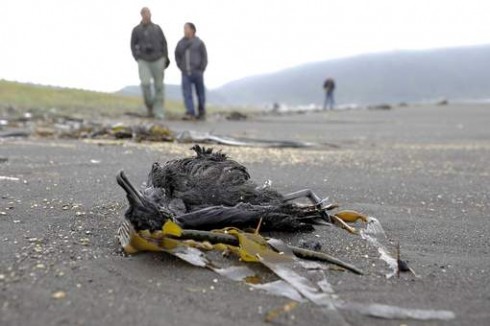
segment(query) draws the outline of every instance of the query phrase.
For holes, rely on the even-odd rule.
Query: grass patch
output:
[[[14,108],[19,112],[30,112],[34,114],[41,114],[54,111],[60,114],[81,117],[96,117],[100,116],[109,117],[118,117],[126,112],[141,113],[145,113],[145,111],[142,98],[138,97],[68,88],[55,87],[22,83],[0,80],[0,109]],[[176,115],[181,115],[184,111],[183,104],[171,101],[167,101],[166,106],[166,114],[171,116]]]

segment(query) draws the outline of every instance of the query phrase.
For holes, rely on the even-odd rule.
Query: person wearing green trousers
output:
[[[138,64],[139,77],[141,82],[141,87],[145,105],[147,109],[149,117],[164,118],[164,71],[169,65],[167,42],[163,32],[159,25],[155,24],[151,21],[151,13],[149,8],[145,7],[140,11],[142,19],[140,23],[133,29],[131,37],[131,50],[134,58]],[[152,91],[152,80],[154,89]]]

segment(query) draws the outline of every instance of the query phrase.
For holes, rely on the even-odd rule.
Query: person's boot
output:
[[[187,121],[192,121],[196,120],[196,116],[195,115],[190,113],[186,113],[182,118],[182,120]]]
[[[199,113],[196,118],[196,119],[200,121],[204,121],[206,120],[206,116],[205,112],[199,112]]]
[[[155,116],[155,115],[153,111],[153,107],[149,106],[151,107],[147,107],[147,117],[150,118],[154,118]]]
[[[164,110],[163,101],[160,100],[156,98],[153,106],[153,110],[154,116],[155,117],[160,120],[163,120],[164,118]]]

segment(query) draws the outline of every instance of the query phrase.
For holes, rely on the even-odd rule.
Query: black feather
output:
[[[213,153],[213,149],[194,145],[191,149],[195,152],[195,156],[168,161],[164,163],[154,163],[148,176],[146,191],[139,195],[143,198],[135,201],[134,194],[128,196],[130,207],[125,215],[137,229],[148,229],[153,230],[161,228],[164,222],[170,218],[174,218],[182,227],[207,230],[232,226],[241,228],[256,227],[262,217],[262,230],[303,231],[312,230],[311,221],[320,216],[319,212],[314,209],[302,207],[294,204],[285,204],[283,196],[275,190],[265,187],[260,187],[250,179],[250,175],[246,167],[239,163],[230,159],[220,151]],[[128,193],[132,193],[129,184],[126,178],[121,185]]]

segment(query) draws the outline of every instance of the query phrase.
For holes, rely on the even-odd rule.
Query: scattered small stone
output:
[[[300,240],[298,245],[302,248],[315,251],[320,251],[322,248],[322,246],[320,242],[316,240]]]
[[[63,299],[66,297],[66,293],[63,291],[56,291],[58,292],[54,292],[51,297],[58,300]]]

